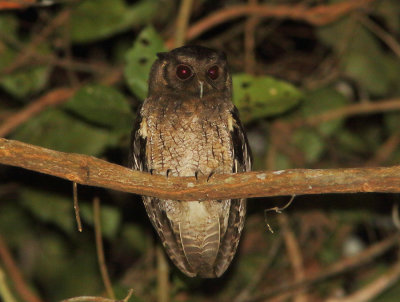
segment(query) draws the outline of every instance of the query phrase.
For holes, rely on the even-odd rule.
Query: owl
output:
[[[130,165],[133,169],[167,176],[194,177],[247,171],[251,170],[250,148],[236,109],[232,102],[232,83],[225,54],[202,46],[184,46],[171,51],[157,54],[158,59],[153,63],[150,74],[148,96],[140,108],[132,134],[130,157]],[[163,244],[166,252],[174,264],[186,275],[192,277],[197,276],[207,278],[219,277],[225,272],[235,254],[244,223],[246,208],[246,199],[234,199],[199,201],[164,200],[153,197],[143,196],[143,200],[147,213]]]

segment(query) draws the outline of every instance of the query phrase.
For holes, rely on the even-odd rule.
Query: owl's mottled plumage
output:
[[[185,46],[166,53],[160,53],[151,70],[149,82],[149,93],[140,110],[132,136],[131,165],[134,169],[163,175],[182,176],[209,175],[213,173],[227,173],[249,171],[251,167],[249,146],[235,107],[232,103],[231,80],[224,54],[204,47],[196,46]],[[183,202],[172,200],[163,200],[144,196],[143,201],[150,220],[157,231],[170,258],[181,271],[191,277],[197,276],[210,278],[221,276],[229,265],[236,251],[243,226],[246,209],[245,199],[198,201]]]

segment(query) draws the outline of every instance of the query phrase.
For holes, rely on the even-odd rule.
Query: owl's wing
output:
[[[146,152],[146,146],[147,138],[141,134],[142,117],[141,112],[141,105],[138,109],[138,113],[135,122],[131,135],[131,139],[129,157],[129,167],[132,169],[142,171],[148,171],[147,167]]]
[[[165,211],[160,206],[162,201],[153,197],[143,196],[142,198],[147,213],[152,224],[160,237],[167,254],[178,268],[187,275],[192,277],[196,275],[192,270],[185,257],[183,257],[184,253],[181,245],[176,244],[181,241],[175,236],[180,232],[176,231],[174,232],[171,223],[168,218]],[[141,127],[147,127],[141,113],[141,108],[139,108],[138,113],[131,136],[131,140],[129,156],[129,167],[135,170],[144,171],[148,171],[148,163],[146,153],[146,148],[147,138],[145,134],[147,132]]]
[[[232,118],[231,143],[232,141],[233,155],[234,161],[232,169],[232,172],[236,173],[239,172],[245,172],[251,170],[252,160],[251,152],[248,141],[247,137],[244,131],[240,120],[238,111],[235,106],[232,112],[231,111]]]
[[[220,247],[214,267],[214,270],[217,277],[221,276],[229,266],[236,252],[245,218],[246,210],[246,199],[232,199],[230,207],[227,229],[221,241]],[[247,138],[240,121],[236,106],[231,113],[232,118],[231,141],[233,153],[233,164],[232,169],[233,173],[240,172],[250,171],[252,162],[250,149]]]

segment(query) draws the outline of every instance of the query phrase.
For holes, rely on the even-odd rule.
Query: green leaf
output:
[[[50,72],[50,68],[46,67],[31,67],[29,69],[12,73],[11,75],[3,76],[0,82],[0,86],[6,91],[15,97],[19,98],[23,98],[27,96],[31,95],[43,89],[47,82]]]
[[[71,39],[75,42],[88,42],[109,37],[116,33],[126,30],[132,27],[144,24],[148,24],[158,12],[162,2],[157,0],[142,0],[129,7],[124,0],[87,0],[80,2],[72,13],[70,22],[71,30]]]
[[[305,117],[316,115],[331,110],[339,108],[345,106],[348,102],[347,98],[342,94],[332,88],[324,87],[305,93],[304,100],[300,109],[302,115]],[[336,131],[341,127],[343,123],[343,119],[336,119],[329,121],[325,122],[319,125],[319,132],[323,135],[327,136],[332,134]]]
[[[71,234],[77,229],[75,224],[72,199],[68,199],[56,194],[23,188],[25,189],[20,190],[21,198],[21,204],[26,208],[43,223],[48,223],[56,225],[67,233]]]
[[[120,129],[130,131],[132,125],[133,117],[129,104],[123,95],[117,90],[113,88],[99,85],[92,85],[81,88],[64,106],[64,107],[91,122],[101,125],[107,126],[111,128]]]
[[[147,97],[148,83],[148,79],[151,67],[156,58],[156,53],[166,51],[164,44],[164,42],[152,26],[148,26],[140,33],[129,52],[127,53],[126,58],[127,63],[124,72],[128,86],[133,93],[141,99],[143,100]]]
[[[107,146],[114,146],[120,137],[107,130],[93,126],[73,117],[58,109],[50,109],[43,112],[37,116],[29,120],[29,122],[19,127],[11,137],[14,139],[56,150],[67,152],[81,153],[89,155],[98,155],[102,153]]]
[[[8,74],[3,75],[0,79],[0,87],[15,97],[22,98],[29,96],[43,89],[47,83],[51,70],[50,66],[28,66]],[[18,53],[9,46],[0,44],[0,71],[9,66],[15,59]],[[49,54],[49,49],[47,45],[43,44],[37,51],[42,54]]]
[[[255,77],[248,74],[235,74],[233,77],[233,101],[241,113],[241,118],[244,122],[275,115],[283,113],[297,105],[302,97],[302,93],[292,85],[286,82],[278,80],[268,76],[263,76]]]

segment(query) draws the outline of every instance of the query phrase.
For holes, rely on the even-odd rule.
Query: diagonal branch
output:
[[[85,185],[94,186],[167,199],[182,200],[201,200],[252,197],[332,193],[381,192],[400,193],[400,166],[371,168],[325,169],[299,169],[276,171],[258,171],[234,174],[213,175],[208,183],[206,177],[200,177],[198,181],[194,177],[169,177],[136,171],[89,156],[77,154],[60,152],[16,141],[0,138],[0,164],[16,166],[73,181]]]

